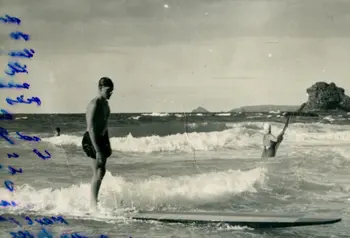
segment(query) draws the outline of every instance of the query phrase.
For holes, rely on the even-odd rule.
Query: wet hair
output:
[[[101,89],[103,87],[113,87],[114,85],[111,79],[107,77],[103,77],[99,80],[98,85],[99,89]]]

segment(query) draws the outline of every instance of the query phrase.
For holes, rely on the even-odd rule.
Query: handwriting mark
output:
[[[29,34],[26,34],[22,32],[16,31],[17,32],[12,32],[8,35],[13,39],[16,40],[20,40],[21,38],[25,40],[26,41],[28,41],[30,38]]]
[[[36,97],[32,97],[27,99],[27,101],[24,100],[24,95],[20,95],[20,96],[15,99],[15,100],[8,97],[7,96],[6,101],[9,105],[13,105],[17,103],[22,104],[20,103],[25,104],[27,104],[36,103],[38,107],[39,106],[41,105],[41,101],[40,98]]]
[[[26,83],[26,82],[21,84],[17,84],[13,82],[7,82],[7,84],[5,83],[1,83],[0,81],[0,89],[3,88],[15,88],[19,89],[21,88],[25,89],[29,89],[30,85],[31,84]]]
[[[10,232],[10,236],[11,235],[13,236],[10,238],[35,238],[29,231],[25,230],[26,231]],[[37,236],[41,238],[47,237],[45,238],[54,238],[51,236],[52,237],[44,236]]]
[[[15,219],[11,217],[9,217],[8,220],[9,221],[15,224],[16,225],[20,226],[21,227],[23,226]]]
[[[45,152],[48,156],[45,156],[40,153],[37,149],[35,149],[32,151],[38,155],[38,156],[44,160],[49,159],[51,158],[51,154],[46,150],[44,150]]]
[[[22,168],[19,168],[18,170],[12,167],[13,166],[8,166],[9,173],[12,175],[15,175],[17,173],[23,173],[23,172]]]
[[[28,71],[26,70],[27,66],[26,65],[22,65],[18,62],[9,62],[8,65],[9,69],[8,69],[4,71],[7,75],[12,76],[13,76],[17,73],[27,73],[28,75]]]
[[[31,137],[32,136],[23,135],[19,132],[16,132],[16,134],[20,137],[18,138],[22,140],[33,141],[41,141],[41,140],[40,138],[35,136]]]
[[[0,114],[1,112],[0,116],[0,120],[13,120],[13,115],[4,109],[0,109]]]
[[[6,24],[7,23],[13,23],[19,25],[20,25],[21,21],[19,18],[10,16],[11,15],[6,14],[4,17],[0,17],[0,21],[1,21]]]
[[[13,201],[11,202],[4,200],[0,200],[0,207],[3,206],[1,207],[11,206],[15,206],[18,205],[14,202]]]
[[[14,188],[14,183],[13,182],[9,180],[5,180],[4,183],[5,187],[11,192],[13,192]]]
[[[33,49],[28,50],[26,47],[23,51],[11,51],[7,54],[12,57],[17,57],[32,58],[35,52]]]
[[[9,135],[8,131],[4,128],[0,127],[0,137],[4,138],[6,141],[13,145],[15,143],[8,137],[7,136]]]
[[[9,154],[8,152],[7,156],[8,154],[8,158],[18,158],[19,156],[19,155],[15,153]]]

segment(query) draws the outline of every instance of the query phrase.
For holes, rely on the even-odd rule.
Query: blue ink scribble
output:
[[[42,230],[38,233],[37,238],[55,238],[51,235],[53,234],[51,234],[47,231],[45,230],[47,229],[42,228]]]
[[[30,217],[26,216],[25,219],[26,220],[29,222],[26,224],[31,225],[33,224],[33,223],[32,219]]]
[[[68,222],[61,216],[53,217],[55,216],[51,217],[51,219],[55,222],[64,224],[68,225]]]
[[[9,69],[8,70],[4,70],[5,73],[10,76],[14,76],[17,73],[27,73],[28,75],[28,71],[26,70],[27,66],[26,65],[22,65],[18,62],[9,62],[8,65]]]
[[[9,221],[16,225],[20,226],[21,227],[23,226],[15,219],[11,217],[9,217],[8,220]]]
[[[27,99],[27,101],[24,100],[24,95],[20,95],[20,96],[15,99],[15,100],[8,97],[7,96],[6,101],[9,105],[13,105],[17,103],[22,104],[20,103],[25,104],[27,104],[36,103],[38,107],[39,106],[41,105],[41,101],[40,98],[36,97],[32,97]]]
[[[10,153],[7,154],[8,158],[19,158],[19,155],[16,153],[8,154]]]
[[[13,204],[5,200],[0,200],[0,208],[2,206],[3,207],[12,206]],[[14,204],[16,205],[15,202]]]
[[[51,216],[53,217],[48,217],[38,218],[34,219],[38,224],[43,225],[51,225],[55,223],[58,224],[63,224],[68,225],[68,222],[61,216]],[[22,227],[22,225],[12,217],[8,217],[0,216],[0,222],[10,221],[15,223]],[[27,225],[33,225],[37,224],[33,221],[33,219],[29,217],[30,216],[21,216],[26,220]],[[13,207],[18,205],[12,201],[11,203]],[[6,201],[5,201],[6,204],[10,203]]]
[[[0,137],[4,138],[7,142],[13,145],[15,143],[8,137],[7,136],[9,135],[8,131],[4,128],[0,127]]]
[[[88,237],[77,233],[77,232],[73,233],[71,235],[72,238],[88,238]]]
[[[51,220],[45,217],[40,219],[35,219],[35,221],[39,223],[41,225],[52,225],[53,223]]]
[[[11,51],[7,54],[12,57],[17,57],[32,58],[35,52],[33,49],[28,50],[28,49],[25,48],[23,51]]]
[[[1,112],[0,116],[0,120],[13,120],[13,115],[7,111],[3,109],[0,109],[0,114]]]
[[[23,172],[22,168],[19,168],[18,170],[12,167],[13,166],[8,166],[9,173],[12,175],[15,175],[17,173],[23,173]]]
[[[37,235],[37,236],[34,237],[28,230],[24,230],[15,232],[10,232],[10,233],[12,236],[12,238],[53,238],[54,236],[48,231],[44,228],[41,228],[41,229]],[[79,234],[76,232],[70,234],[66,232],[60,235],[60,238],[87,238],[89,237]],[[104,235],[101,234],[99,238],[108,238],[108,236]],[[132,238],[131,235],[130,238]],[[4,219],[6,219],[5,217]]]
[[[4,183],[5,187],[11,192],[15,191],[14,190],[14,183],[13,182],[9,180],[5,180]]]
[[[13,39],[16,40],[20,40],[21,38],[25,40],[26,41],[30,40],[30,38],[29,34],[26,34],[22,32],[16,31],[17,32],[12,32],[8,35]]]
[[[0,17],[0,21],[2,21],[4,23],[16,23],[14,24],[20,25],[21,21],[19,18],[10,16],[6,14],[4,17]]]
[[[37,149],[35,149],[32,151],[38,155],[38,156],[44,160],[49,159],[51,158],[51,154],[46,150],[44,150],[45,152],[48,156],[45,156],[40,153]]]
[[[29,84],[25,82],[26,83],[17,84],[13,82],[8,82],[4,83],[0,82],[0,89],[3,88],[14,88],[21,89],[21,88],[25,89],[29,89],[30,85],[31,84]]]
[[[19,132],[16,132],[16,134],[20,137],[18,138],[22,140],[33,141],[41,141],[41,140],[40,138],[35,136],[31,137],[32,136],[23,135]]]
[[[13,236],[10,238],[35,238],[30,232],[25,230],[26,231],[10,232],[11,233],[9,234]],[[37,236],[41,238],[43,238],[47,236]],[[46,237],[48,238],[53,238],[52,235],[51,237]]]
[[[38,224],[43,225],[51,225],[55,223],[61,224],[65,224],[68,225],[68,222],[61,216],[56,216],[58,217],[53,216],[50,218],[51,217],[36,218],[34,219]],[[30,217],[26,216],[25,218],[28,222],[28,225],[33,225],[34,222],[33,221]]]
[[[60,238],[87,238],[89,237],[76,233],[78,232],[76,232],[69,234],[70,233],[65,233],[61,234]]]

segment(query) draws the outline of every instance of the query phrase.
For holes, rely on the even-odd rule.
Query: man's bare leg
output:
[[[105,161],[100,165],[98,165],[97,160],[93,160],[92,168],[93,170],[93,175],[91,183],[91,209],[92,207],[95,211],[97,209],[98,195],[102,181],[106,171],[105,165]]]

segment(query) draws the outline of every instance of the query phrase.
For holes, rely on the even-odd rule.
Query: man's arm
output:
[[[284,135],[287,128],[289,124],[290,117],[287,117],[287,119],[285,123],[284,127],[277,137],[277,138],[276,142],[279,143],[283,140],[283,135]]]
[[[97,141],[97,137],[98,133],[96,130],[97,129],[95,126],[98,113],[98,103],[96,99],[89,104],[86,115],[87,125],[88,130],[91,142],[96,151],[96,153],[101,153],[101,148],[98,147]]]
[[[288,116],[283,129],[279,135],[277,136],[278,140],[284,139],[283,138],[283,136],[289,124],[290,116]],[[302,111],[302,110],[306,105],[306,103],[303,103],[300,107],[296,112],[298,113],[298,112]]]
[[[284,127],[281,133],[279,133],[283,135],[285,132],[289,124],[290,117],[287,117],[287,119],[285,123]]]

